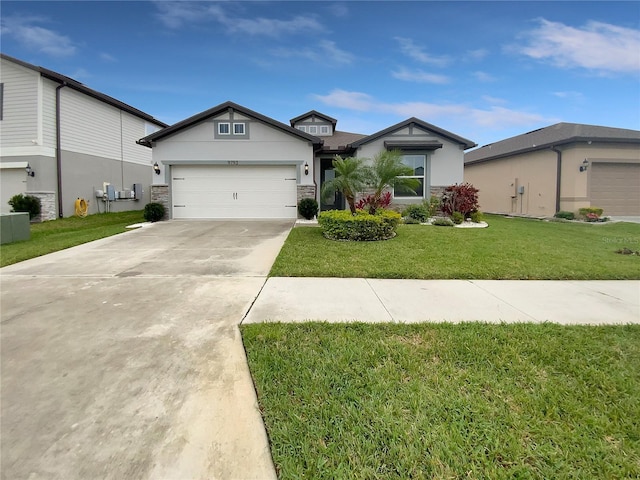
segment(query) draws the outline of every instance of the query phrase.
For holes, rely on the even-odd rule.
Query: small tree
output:
[[[416,195],[415,189],[421,184],[417,178],[407,178],[414,174],[413,169],[402,163],[402,154],[399,150],[387,151],[386,150],[379,153],[374,157],[373,164],[368,170],[368,184],[374,189],[373,200],[369,202],[369,213],[375,214],[376,209],[381,207],[380,202],[383,194],[387,189],[411,195]]]
[[[28,195],[17,194],[12,197],[7,203],[12,207],[12,212],[25,212],[29,213],[30,220],[38,216],[41,212],[41,202],[39,198],[34,196]]]
[[[470,214],[479,211],[478,198],[478,194],[479,190],[469,183],[457,184],[446,187],[442,197],[441,208],[444,214],[451,216],[455,212],[460,212],[466,219]]]
[[[357,192],[363,191],[366,186],[367,174],[367,169],[364,165],[364,160],[359,158],[349,157],[343,159],[341,156],[337,155],[332,162],[336,175],[334,178],[324,183],[321,190],[322,199],[326,199],[337,191],[342,193],[347,201],[352,214],[356,213],[355,199]]]

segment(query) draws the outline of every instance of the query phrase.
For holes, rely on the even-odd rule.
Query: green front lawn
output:
[[[72,217],[49,221],[31,225],[31,236],[30,240],[8,244],[0,245],[0,267],[6,266],[22,261],[120,233],[126,231],[126,226],[144,221],[143,216],[143,211],[129,211],[117,213],[107,213],[90,215],[84,218]]]
[[[309,323],[243,325],[241,329],[279,479],[352,479],[423,478],[550,479],[615,479],[640,478],[640,326],[564,326],[549,324],[492,325],[475,323],[461,324],[382,325]]]
[[[327,240],[322,236],[320,228],[298,227],[293,229],[270,272],[271,276],[338,277],[442,279],[640,279],[640,256],[615,254],[618,249],[626,247],[635,251],[640,249],[640,225],[628,223],[595,224],[562,223],[487,215],[489,227],[484,229],[461,229],[446,227],[411,225],[400,225],[395,239],[377,242],[339,242]]]

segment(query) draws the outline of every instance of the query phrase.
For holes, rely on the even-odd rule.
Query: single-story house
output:
[[[332,160],[336,155],[372,158],[383,149],[400,149],[403,154],[403,161],[411,167],[420,184],[414,196],[394,196],[394,203],[419,202],[448,185],[463,182],[463,150],[476,146],[473,142],[414,117],[368,136],[336,130],[337,120],[316,111],[311,111],[297,117],[285,124],[232,102],[226,102],[140,139],[139,143],[151,148],[158,175],[152,187],[152,200],[165,203],[172,218],[296,218],[298,200],[307,197],[315,198],[324,210],[345,208],[344,199],[337,195],[325,202],[320,198],[320,186],[334,175]]]
[[[479,203],[484,212],[513,213],[537,216],[551,216],[560,211],[576,212],[582,207],[599,207],[604,209],[604,215],[640,215],[640,131],[626,129],[569,123],[560,123],[536,130],[475,149],[465,154],[464,179],[479,189]]]
[[[76,80],[47,69],[30,64],[4,54],[0,55],[0,212],[11,211],[7,201],[15,194],[28,194],[40,197],[42,205],[41,219],[47,220],[74,215],[76,198],[82,198],[89,202],[89,213],[142,209],[149,200],[152,175],[152,156],[150,150],[136,143],[139,138],[168,125],[139,110],[109,96],[91,89]]]

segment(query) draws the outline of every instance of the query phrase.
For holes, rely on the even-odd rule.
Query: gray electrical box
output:
[[[137,200],[138,200],[142,199],[143,195],[143,191],[142,184],[140,183],[137,183],[133,184],[133,198]]]
[[[116,200],[116,192],[113,186],[111,185],[107,185],[106,190],[107,200],[112,201]]]
[[[525,189],[524,186],[518,186],[517,190],[520,195],[524,194]]]

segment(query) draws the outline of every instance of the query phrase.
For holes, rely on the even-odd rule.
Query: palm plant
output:
[[[337,191],[341,192],[347,201],[352,214],[356,214],[355,199],[357,193],[364,190],[367,184],[368,171],[364,164],[364,160],[359,158],[349,157],[343,159],[340,155],[336,155],[332,162],[336,175],[333,179],[326,181],[323,185],[321,191],[322,198],[325,199]]]
[[[416,195],[415,189],[421,184],[417,178],[405,178],[414,174],[413,169],[402,163],[402,156],[401,152],[397,150],[389,151],[384,150],[374,157],[373,164],[367,171],[367,182],[373,189],[373,200],[370,204],[370,209],[369,213],[374,214],[377,206],[385,190],[389,189],[399,193],[405,193],[411,195]]]

